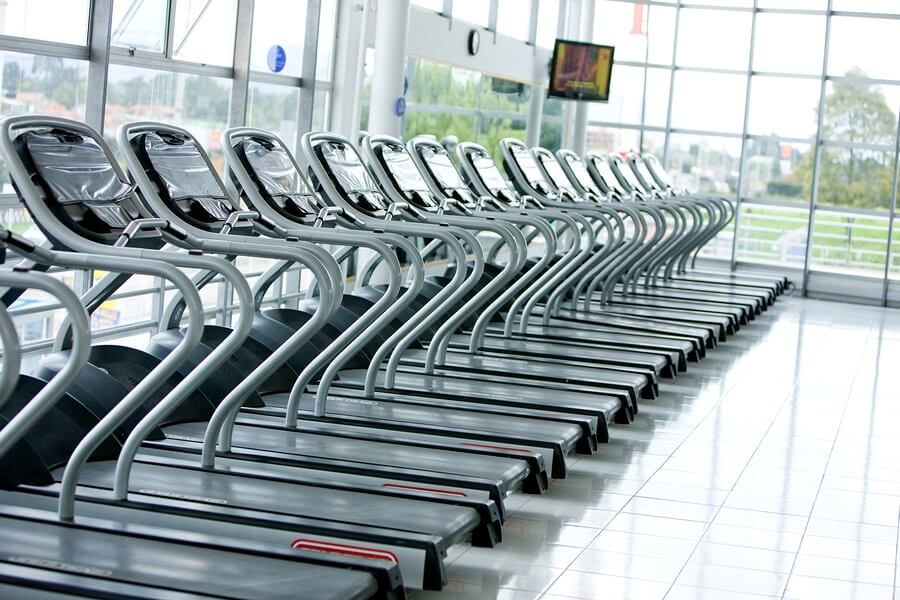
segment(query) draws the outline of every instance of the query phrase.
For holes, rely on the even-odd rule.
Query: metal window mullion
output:
[[[670,80],[668,104],[667,109],[665,138],[663,150],[663,163],[667,165],[670,145],[672,122],[672,111],[674,96],[674,91],[675,77],[677,69],[677,50],[680,27],[681,5],[681,0],[677,0],[675,7],[676,8],[673,36],[673,44],[672,63],[670,67]]]
[[[807,232],[807,236],[802,281],[801,294],[806,298],[809,278],[815,220],[815,212],[818,199],[819,173],[822,147],[826,89],[831,28],[832,0],[828,0],[827,8],[821,82],[820,87],[820,96],[818,110],[812,174],[812,185],[809,205],[810,209]]]
[[[301,156],[300,142],[301,134],[312,130],[316,87],[315,83],[319,29],[321,21],[322,0],[309,0],[307,7],[307,12],[304,35],[304,46],[302,60],[297,122],[298,126],[298,133],[296,140],[295,153]]]
[[[162,321],[165,307],[165,301],[164,280],[160,277],[153,277],[154,286],[150,291],[152,305],[151,308],[151,314],[153,319],[159,324],[159,328],[162,329],[163,325]]]
[[[643,67],[643,82],[641,106],[641,119],[640,117],[641,128],[639,136],[638,146],[639,152],[643,153],[644,137],[644,127],[646,118],[648,74],[649,52],[650,18],[651,19],[652,10],[648,5],[647,12],[647,31],[645,41],[645,55]]]
[[[88,60],[90,56],[89,46],[32,39],[0,34],[0,50],[26,54],[35,54],[39,55],[84,60]]]
[[[734,225],[730,263],[731,271],[736,270],[736,251],[740,228],[740,210],[748,142],[749,106],[753,78],[752,72],[755,44],[758,0],[754,0],[753,5],[754,12],[751,17],[751,25],[746,88],[741,143],[741,148],[735,205],[733,221]]]
[[[895,140],[891,200],[888,220],[888,234],[882,292],[882,306],[887,306],[887,301],[889,289],[890,281],[889,277],[891,264],[893,243],[894,223],[896,212],[898,177],[900,177],[900,116],[898,116],[898,125]]]
[[[173,59],[174,46],[175,24],[175,18],[177,10],[177,4],[178,0],[168,0],[167,18],[165,36],[165,44],[163,52],[164,56],[169,59]]]
[[[202,63],[170,59],[158,54],[152,53],[136,52],[132,54],[124,48],[111,47],[109,61],[112,64],[172,72],[222,78],[234,78],[234,69],[229,66],[210,65]]]
[[[104,127],[104,123],[111,35],[112,7],[112,0],[92,0],[90,7],[90,21],[88,45],[89,49],[89,61],[87,85],[87,95],[85,109],[85,119],[86,123],[102,133]]]
[[[233,71],[232,85],[229,112],[229,127],[243,126],[246,122],[248,103],[250,59],[251,52],[254,8],[254,0],[238,0],[237,5],[232,67]]]
[[[493,43],[496,44],[498,34],[497,30],[498,26],[498,20],[499,0],[489,0],[490,4],[489,11],[488,28],[493,34]]]
[[[528,43],[534,46],[534,52],[537,53],[537,33],[538,29],[539,7],[541,0],[532,0],[531,5],[531,12],[529,20],[528,39]]]

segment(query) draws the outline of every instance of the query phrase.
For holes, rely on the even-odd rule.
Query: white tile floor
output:
[[[659,399],[644,402],[635,424],[613,428],[612,441],[594,456],[574,459],[568,479],[554,481],[544,496],[513,496],[502,544],[493,549],[454,547],[447,589],[439,593],[418,592],[414,599],[519,599],[760,600],[900,599],[898,564],[898,524],[900,504],[900,311],[787,298],[676,379],[664,381]]]

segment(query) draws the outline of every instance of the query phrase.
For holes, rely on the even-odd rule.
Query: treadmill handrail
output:
[[[90,356],[91,340],[89,318],[77,295],[61,282],[46,274],[3,269],[0,273],[0,286],[37,289],[54,297],[72,318],[73,330],[73,343],[65,364],[47,383],[7,424],[0,432],[0,459],[33,428],[64,394]],[[0,320],[3,324],[4,380],[7,368],[14,369],[8,379],[14,388],[19,372],[20,349],[14,326],[12,326],[11,338],[6,339],[10,332],[6,329],[6,323],[13,325],[8,313],[2,306]],[[9,240],[10,232],[0,229],[0,236]],[[11,389],[0,400],[0,406],[8,396]]]
[[[0,408],[4,405],[17,384],[21,365],[21,350],[15,326],[4,304],[0,303],[0,345],[3,355],[2,372],[0,372]]]
[[[130,136],[152,131],[173,132],[195,141],[192,135],[184,129],[161,123],[142,121],[122,125],[117,132],[117,138],[130,171],[154,211],[185,228],[193,237],[190,241],[192,245],[201,249],[235,255],[247,254],[277,259],[290,259],[306,266],[320,281],[324,294],[313,316],[237,385],[216,408],[208,424],[204,438],[201,456],[203,467],[214,467],[217,442],[229,451],[234,422],[244,401],[267,377],[285,362],[317,331],[323,327],[337,306],[332,295],[340,292],[332,288],[333,275],[329,273],[339,269],[332,256],[317,247],[296,242],[253,242],[239,241],[227,234],[214,234],[195,228],[184,222],[166,206],[130,145]],[[247,334],[252,320],[253,302],[245,303],[242,298],[239,306],[243,317],[247,316]],[[224,193],[228,193],[201,147],[197,144],[210,173]],[[217,365],[206,368],[202,362],[193,372],[202,371],[204,377],[209,376]],[[236,335],[233,330],[229,337]],[[234,201],[226,195],[226,199]]]

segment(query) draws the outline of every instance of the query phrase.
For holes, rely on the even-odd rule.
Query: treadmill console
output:
[[[105,152],[95,140],[62,128],[55,127],[29,131],[16,138],[16,146],[24,164],[31,170],[31,180],[42,189],[45,203],[61,224],[82,237],[108,245],[114,244],[131,221],[141,218],[142,214],[131,184],[120,179]],[[145,247],[160,247],[162,243],[157,232],[142,232],[134,236],[134,245]],[[37,218],[35,223],[56,248],[65,248],[65,244],[53,238]]]
[[[179,133],[161,132],[142,133],[131,140],[131,144],[149,178],[155,183],[160,197],[167,207],[192,226],[212,232],[220,232],[232,212],[238,210],[231,203],[226,193],[213,175],[203,153],[191,136]],[[234,227],[233,233],[249,233],[249,225]]]
[[[281,147],[265,139],[250,138],[240,142],[235,149],[239,158],[256,185],[260,195],[274,210],[289,219],[313,222],[322,206],[319,199],[296,168],[288,153]]]
[[[381,192],[376,182],[366,168],[355,148],[345,143],[334,141],[325,141],[316,145],[315,150],[324,167],[332,177],[333,182],[348,203],[361,212],[374,217],[383,217],[389,208],[389,204]]]
[[[380,157],[385,168],[399,189],[410,203],[419,208],[426,210],[434,210],[439,207],[439,203],[435,198],[411,157],[402,145],[390,144],[382,144],[377,147],[376,152]]]

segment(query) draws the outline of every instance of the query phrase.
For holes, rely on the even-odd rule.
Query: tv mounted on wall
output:
[[[604,102],[608,102],[614,51],[614,47],[603,45],[557,39],[555,43],[551,65],[550,82],[548,96],[575,100]]]

